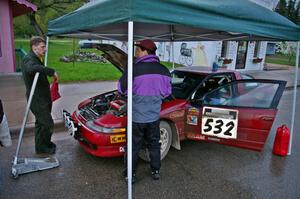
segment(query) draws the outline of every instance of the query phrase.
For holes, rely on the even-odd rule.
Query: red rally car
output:
[[[181,141],[189,139],[222,144],[260,151],[263,147],[265,143],[277,113],[277,107],[285,87],[286,82],[277,80],[262,80],[256,79],[238,72],[221,69],[215,72],[211,72],[211,68],[192,66],[190,67],[181,67],[177,68],[171,72],[172,78],[172,94],[169,98],[165,99],[161,107],[160,121],[161,145],[161,158],[163,159],[167,154],[171,146],[179,150]],[[105,93],[95,96],[84,101],[79,104],[77,109],[72,115],[63,110],[63,115],[66,126],[71,134],[77,139],[84,150],[93,155],[103,157],[115,157],[123,155],[126,142],[127,115],[126,98],[115,90],[110,92]],[[103,52],[103,56],[113,64],[122,72],[127,64],[127,54],[114,46],[106,44],[97,44],[97,48]],[[147,142],[141,152],[140,157],[145,160],[150,159],[147,155]]]

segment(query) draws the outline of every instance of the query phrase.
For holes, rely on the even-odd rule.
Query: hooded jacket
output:
[[[167,97],[171,94],[171,75],[169,71],[166,67],[159,63],[159,58],[154,55],[148,55],[139,58],[136,61],[133,68],[133,116],[132,121],[138,123],[145,123],[157,121],[160,117],[160,112],[162,100]],[[119,81],[118,87],[118,91],[123,94],[127,94],[127,70],[125,70],[122,76]]]

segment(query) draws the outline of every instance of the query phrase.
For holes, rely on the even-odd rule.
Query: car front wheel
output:
[[[161,145],[160,147],[161,153],[161,160],[165,158],[170,148],[172,141],[172,133],[170,125],[166,122],[165,121],[161,121],[160,124],[160,141],[159,141]],[[140,151],[139,153],[139,157],[143,160],[147,162],[150,162],[150,159],[149,152],[145,145],[144,145]]]

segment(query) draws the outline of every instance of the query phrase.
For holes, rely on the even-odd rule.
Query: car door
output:
[[[271,128],[276,116],[277,111],[277,107],[284,90],[286,82],[277,80],[263,80],[251,79],[249,80],[242,80],[234,81],[219,87],[212,91],[206,94],[200,99],[192,98],[187,113],[187,119],[186,126],[187,138],[198,140],[212,141],[221,144],[256,150],[261,151],[269,134]],[[196,120],[198,122],[192,122]]]
[[[204,95],[217,88],[225,84],[234,80],[235,80],[235,78],[234,73],[228,72],[224,73],[216,73],[208,75],[197,87],[193,94],[191,94],[190,98],[193,99],[201,99]],[[194,103],[190,104],[187,104],[186,109],[186,120],[185,133],[186,137],[190,139],[194,139],[196,135],[197,140],[198,139],[205,139],[205,136],[195,134],[195,132],[199,132],[199,130],[201,127],[199,116],[202,111],[202,108],[199,103]]]

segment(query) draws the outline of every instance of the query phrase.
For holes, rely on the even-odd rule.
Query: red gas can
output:
[[[273,154],[279,155],[282,156],[286,156],[288,153],[289,144],[290,136],[290,131],[286,125],[283,125],[279,127],[278,126],[274,142],[273,149]]]

